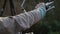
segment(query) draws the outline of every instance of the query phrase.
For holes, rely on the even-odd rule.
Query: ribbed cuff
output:
[[[42,19],[45,15],[46,14],[46,10],[45,7],[41,7],[39,8],[38,9],[39,13],[40,13]]]

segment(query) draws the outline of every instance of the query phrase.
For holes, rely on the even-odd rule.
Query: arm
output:
[[[22,13],[18,15],[9,17],[2,17],[4,18],[0,17],[0,21],[1,21],[3,26],[9,30],[7,31],[13,32],[13,31],[17,29],[17,30],[21,31],[29,28],[34,24],[38,22],[43,16],[44,18],[44,16],[46,12],[45,7],[44,6],[46,5],[42,6],[33,10],[29,12]],[[16,29],[15,28],[16,26]]]
[[[44,3],[42,3],[43,5],[40,6],[40,7],[28,12],[23,13],[19,15],[13,16],[13,17],[16,21],[21,28],[22,26],[22,30],[24,27],[24,30],[29,28],[33,25],[35,24],[45,16],[46,12],[45,6]],[[20,28],[19,27],[19,29],[20,29]]]

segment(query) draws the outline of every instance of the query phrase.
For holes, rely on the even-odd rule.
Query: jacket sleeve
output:
[[[17,26],[17,28],[20,28],[18,30],[22,28],[23,29],[25,30],[29,28],[36,23],[45,16],[46,12],[45,8],[43,7],[39,8],[38,8],[31,11],[27,12],[14,16],[13,17],[16,21],[17,23],[20,27]]]
[[[10,32],[17,30],[21,31],[24,30],[28,29],[29,28],[34,24],[38,22],[43,16],[44,14],[45,16],[44,12],[45,14],[45,10],[41,8],[37,8],[39,9],[35,9],[31,11],[19,14],[19,15],[7,17],[0,17],[0,22],[1,20],[0,24],[2,21],[2,25],[6,28],[9,30],[7,31],[12,31]],[[43,11],[43,12],[42,13],[42,11]],[[43,15],[42,16],[42,14],[43,14]],[[0,28],[1,28],[1,27],[0,26]]]

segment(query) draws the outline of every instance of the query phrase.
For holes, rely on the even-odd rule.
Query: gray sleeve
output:
[[[14,34],[15,29],[14,22],[15,22],[13,18],[7,17],[0,17],[0,25],[1,23],[0,28],[0,33],[5,33],[6,34],[10,32],[12,34]]]
[[[34,24],[38,22],[36,21],[39,21],[41,18],[41,14],[40,16],[39,10],[38,12],[35,8],[35,10],[33,10],[29,12],[22,13],[18,15],[9,17],[0,17],[0,20],[5,28],[9,29],[7,30],[13,33],[13,31],[18,30],[20,31],[25,30],[29,28]]]
[[[33,24],[37,23],[37,20],[38,22],[41,18],[39,13],[35,8],[35,10],[28,12],[26,12],[12,17],[16,20],[16,21],[20,27],[24,28],[24,30],[30,28]],[[20,28],[19,27],[19,29],[20,29]]]

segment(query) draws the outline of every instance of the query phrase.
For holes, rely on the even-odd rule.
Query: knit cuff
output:
[[[39,13],[40,13],[42,19],[45,15],[46,14],[46,10],[45,7],[41,7],[39,8],[38,9]]]

